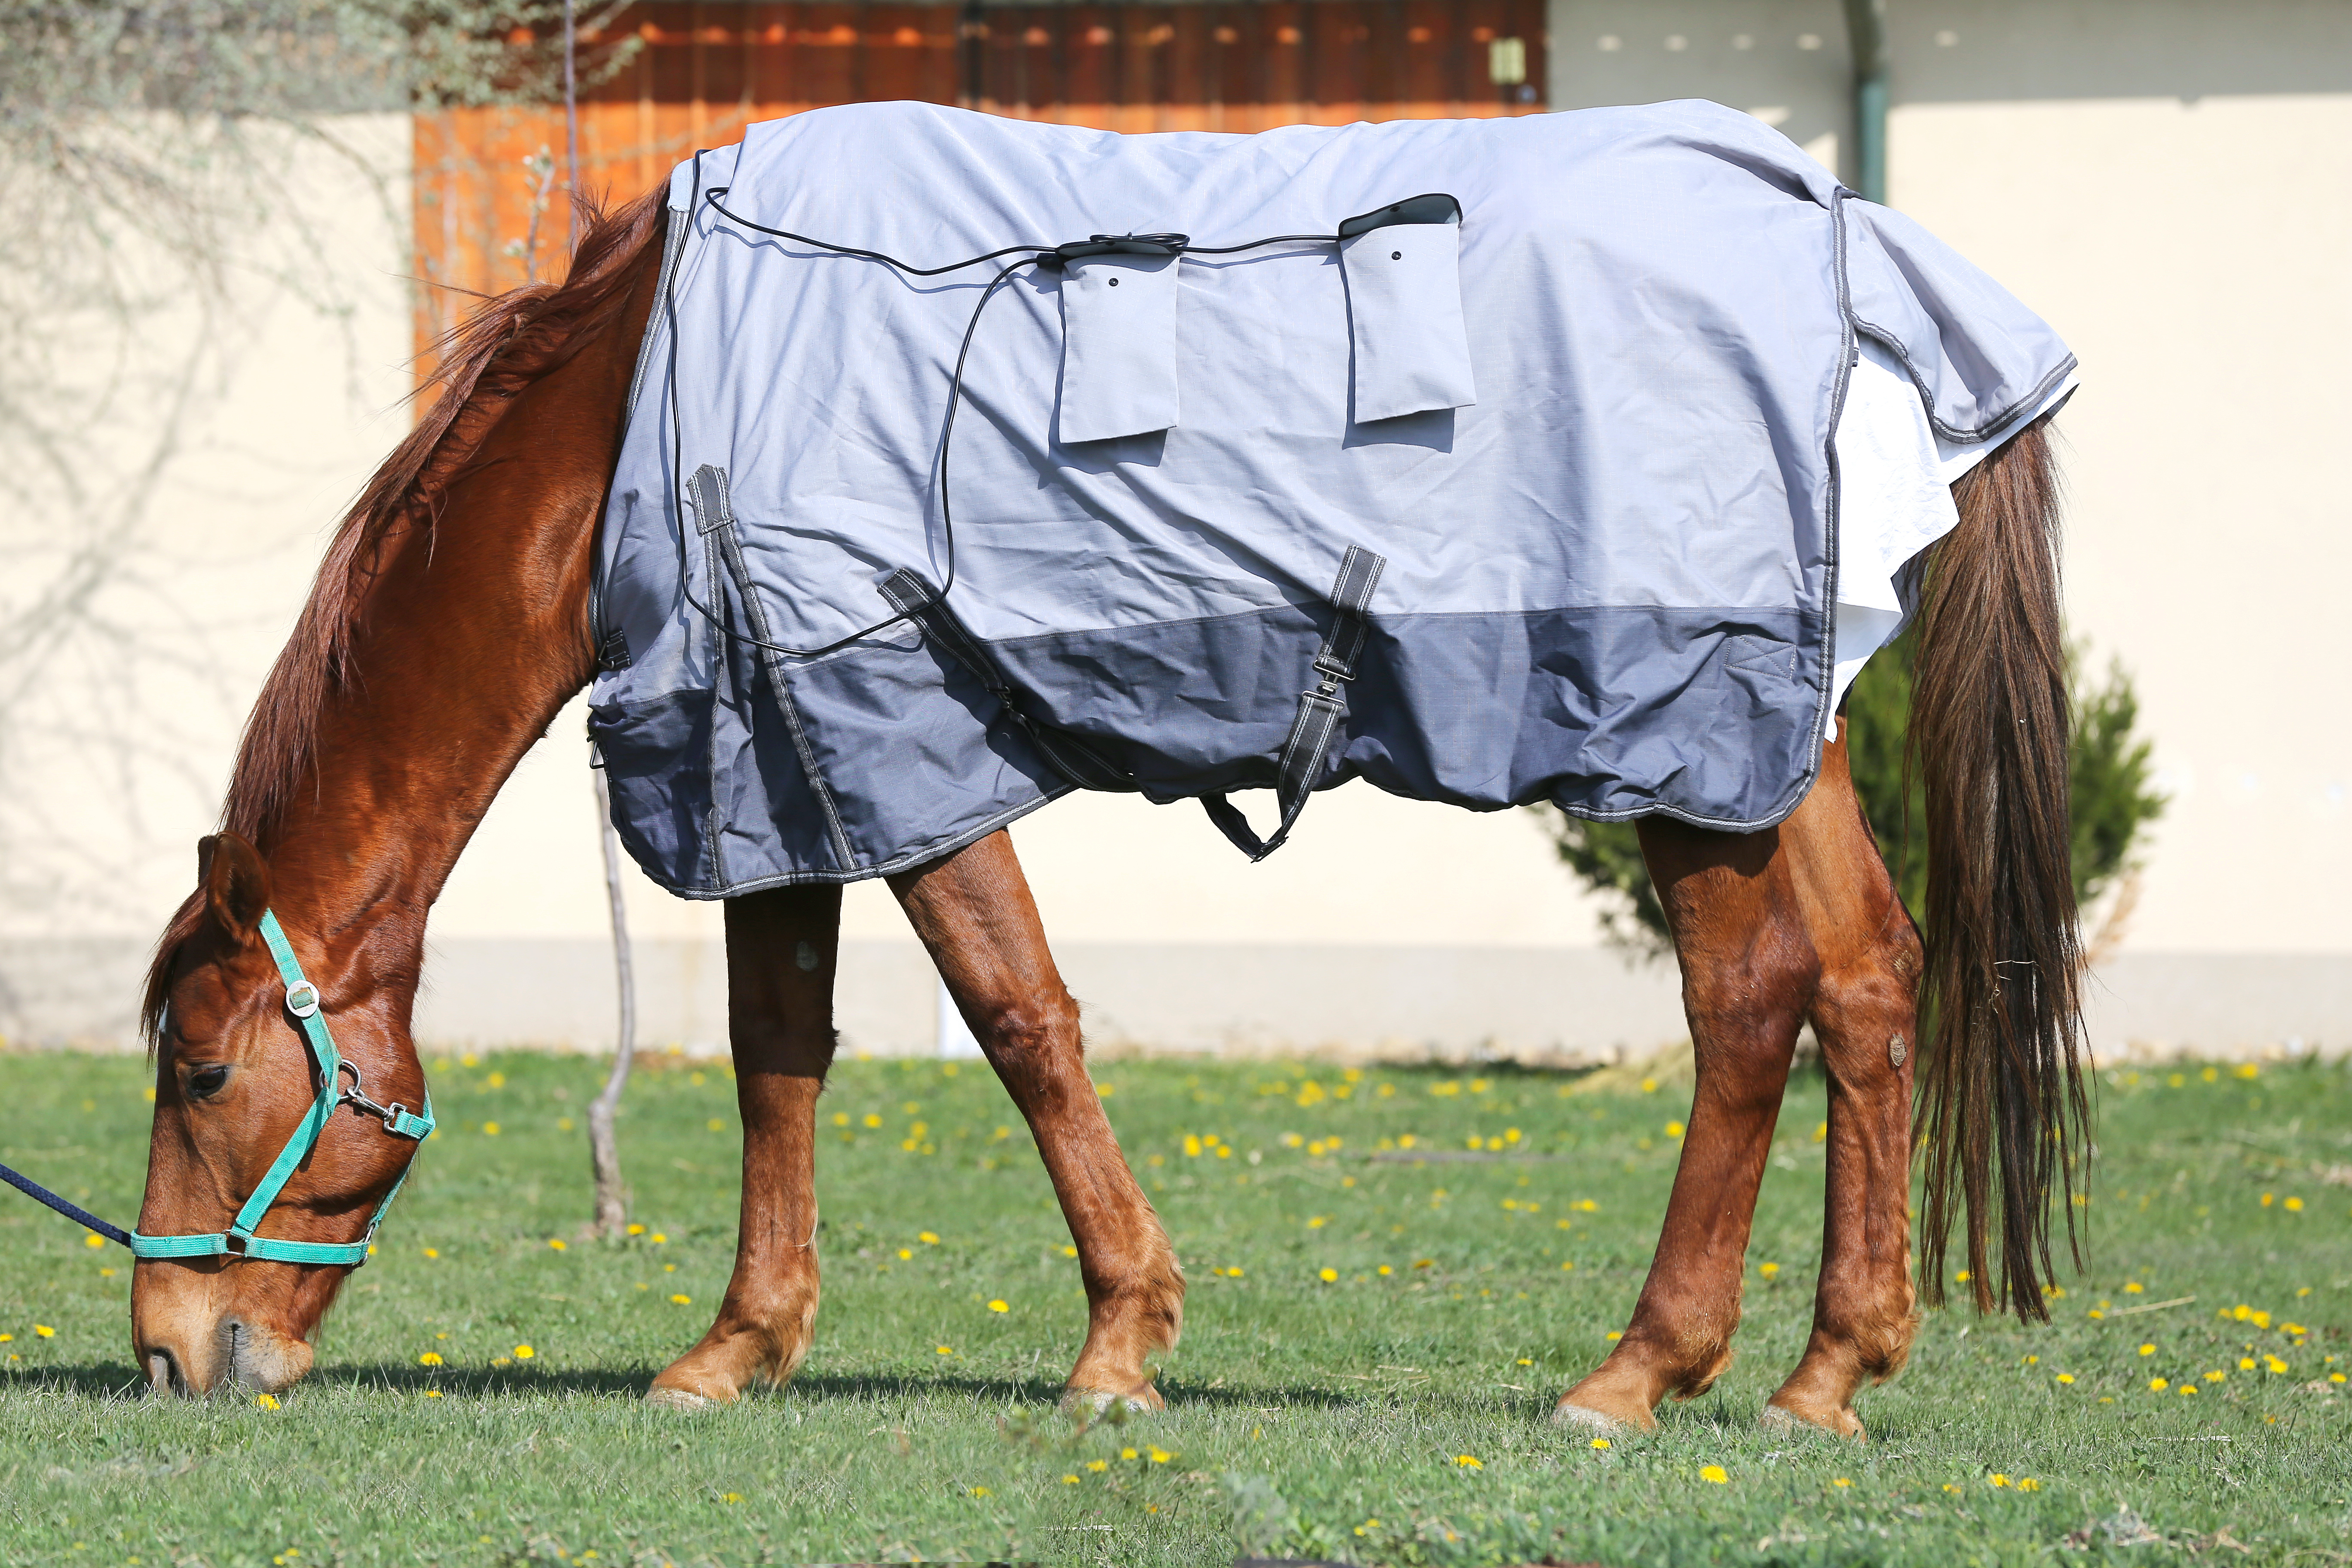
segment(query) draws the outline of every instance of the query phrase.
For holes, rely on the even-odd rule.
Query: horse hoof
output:
[[[1865,1434],[1858,1417],[1851,1410],[1840,1409],[1830,1421],[1817,1420],[1780,1405],[1767,1405],[1759,1414],[1758,1424],[1760,1430],[1774,1436],[1800,1436],[1865,1439]]]
[[[701,1411],[715,1408],[717,1402],[704,1395],[677,1388],[655,1386],[645,1396],[645,1403],[650,1406],[682,1411]]]
[[[1115,1404],[1121,1404],[1129,1414],[1147,1414],[1165,1409],[1165,1400],[1149,1379],[1122,1393],[1101,1389],[1072,1387],[1066,1390],[1060,1403],[1066,1414],[1091,1420],[1099,1418]]]
[[[1552,1418],[1554,1424],[1564,1428],[1589,1433],[1596,1436],[1611,1438],[1638,1434],[1629,1423],[1602,1412],[1570,1403],[1563,1399],[1555,1408]]]

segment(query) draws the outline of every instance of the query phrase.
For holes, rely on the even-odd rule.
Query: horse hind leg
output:
[[[1601,1431],[1654,1428],[1654,1406],[1669,1393],[1687,1399],[1702,1393],[1731,1364],[1752,1216],[1798,1034],[1819,971],[1790,882],[1779,830],[1731,836],[1650,817],[1641,825],[1643,853],[1674,931],[1697,1074],[1692,1110],[1657,1250],[1630,1324],[1606,1361],[1561,1396],[1555,1419]]]
[[[731,1043],[743,1131],[743,1167],[738,1251],[734,1269],[715,1320],[702,1340],[656,1377],[648,1401],[688,1409],[732,1400],[759,1380],[781,1384],[797,1369],[811,1342],[819,1298],[814,1157],[815,1105],[835,1051],[832,1007],[841,894],[837,887],[783,888],[728,900],[725,906]]]
[[[1150,1408],[1161,1405],[1146,1357],[1174,1345],[1181,1331],[1184,1281],[1166,1234],[1127,1164],[1083,1063],[1077,1008],[1061,981],[1008,836],[1002,832],[927,867],[892,879],[890,884],[965,1018],[1032,1131],[1079,1252],[1079,1268],[1089,1303],[1088,1335],[1068,1383],[1068,1396],[1097,1404],[1116,1399]]]
[[[1768,1426],[1804,1426],[1850,1437],[1864,1436],[1851,1398],[1864,1381],[1885,1382],[1905,1364],[1918,1323],[1909,1270],[1910,1105],[1921,947],[1853,791],[1842,740],[1828,749],[1821,779],[1804,806],[1782,826],[1793,885],[1822,969],[1811,1010],[1829,1087],[1824,1240],[1811,1332],[1800,1363],[1765,1408]]]

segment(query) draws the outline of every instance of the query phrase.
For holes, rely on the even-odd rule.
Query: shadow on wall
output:
[[[2336,0],[1895,0],[1889,6],[1894,103],[2171,98],[2189,102],[2209,96],[2352,92],[2352,5]],[[1698,97],[1753,112],[1809,150],[1833,159],[1851,128],[1851,57],[1841,0],[1556,0],[1549,14],[1552,39],[1551,104],[1561,109]]]

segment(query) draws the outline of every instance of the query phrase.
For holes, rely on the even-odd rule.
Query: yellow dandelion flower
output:
[[[1640,1084],[1641,1092],[1646,1093],[1655,1093],[1659,1086],[1658,1080],[1654,1078],[1644,1078]]]
[[[741,1494],[730,1491],[723,1495],[722,1500],[725,1504],[731,1505],[740,1503],[743,1500]]]
[[[418,1359],[419,1364],[429,1367],[444,1365],[444,1359],[438,1352],[428,1351],[421,1353]]]
[[[1139,1453],[1137,1449],[1132,1447],[1126,1447],[1121,1449],[1119,1457],[1122,1460],[1132,1460],[1139,1458]]]
[[[1318,1278],[1325,1283],[1336,1282],[1339,1275],[1335,1268],[1326,1267],[1318,1271]]]
[[[2144,1288],[2138,1281],[2128,1281],[2124,1288],[2126,1293],[2130,1294],[2143,1293]]]
[[[1483,1462],[1475,1457],[1468,1454],[1457,1455],[1454,1462],[1458,1468],[1474,1470],[1483,1469]]]
[[[1945,1483],[1941,1489],[1948,1494],[1959,1495],[1963,1489],[1959,1485],[1952,1483]]]
[[[1085,1468],[1089,1471],[1098,1473],[1105,1471],[1108,1468],[1108,1461],[1100,1459],[1087,1462]]]
[[[927,1230],[919,1233],[918,1240],[928,1245],[937,1245],[940,1242],[938,1235]]]
[[[1832,1485],[1841,1489],[1852,1488],[1853,1483],[1850,1478],[1832,1478]]]
[[[1996,1488],[2006,1488],[2010,1483],[2010,1479],[2006,1474],[1995,1473],[1989,1478],[1990,1484]]]
[[[1963,1269],[1956,1272],[1954,1276],[1956,1282],[1966,1283],[1969,1281],[1971,1278],[1970,1270]]]
[[[515,1346],[512,1353],[516,1360],[522,1361],[532,1359],[536,1354],[534,1347],[527,1343]]]
[[[1775,1262],[1764,1262],[1759,1266],[1759,1272],[1761,1277],[1768,1279],[1775,1278],[1780,1271],[1780,1266]]]
[[[2266,1208],[2272,1206],[2274,1201],[2274,1194],[2266,1192],[2262,1194],[2259,1200],[2260,1205]]]
[[[1664,1135],[1670,1139],[1680,1139],[1685,1131],[1685,1124],[1678,1121],[1669,1121],[1664,1126]]]
[[[2298,1196],[2290,1196],[2284,1200],[2284,1207],[2290,1212],[2301,1212],[2305,1206],[2303,1199]]]
[[[437,1248],[427,1247],[423,1249],[424,1256],[430,1259],[436,1259],[441,1256]]]
[[[499,1135],[501,1130],[499,1124],[494,1121],[484,1123],[483,1131],[486,1135],[492,1136]]]
[[[2347,1383],[2347,1375],[2342,1372],[2329,1373],[2328,1382],[2341,1384]]]
[[[1075,1258],[1078,1256],[1076,1246],[1066,1244],[1060,1249],[1061,1255],[1066,1258]]]
[[[2036,1491],[2041,1489],[2041,1483],[2035,1479],[2028,1477],[2019,1479],[2016,1483],[2017,1489],[2023,1491]]]
[[[560,1237],[551,1237],[548,1242],[549,1247],[552,1250],[560,1252],[567,1249],[567,1243]]]
[[[1175,1456],[1170,1451],[1164,1450],[1154,1446],[1149,1448],[1150,1462],[1156,1464],[1166,1464]]]
[[[2242,1079],[2252,1079],[2259,1077],[2260,1068],[2258,1064],[2252,1062],[2247,1062],[2235,1068],[2235,1076]]]
[[[2055,1375],[2055,1381],[2062,1385],[2070,1385],[2076,1380],[2072,1373],[2061,1373]]]
[[[2178,1393],[2184,1396],[2193,1396],[2199,1393],[2199,1387],[2193,1383],[2182,1383],[2178,1389]]]
[[[897,1251],[900,1260],[910,1260],[913,1256],[911,1249],[901,1248]]]
[[[50,1339],[56,1336],[57,1331],[51,1326],[36,1323],[33,1327],[37,1337],[44,1339]]]
[[[673,1293],[669,1299],[673,1303],[683,1306],[691,1304],[691,1299],[689,1295],[683,1293]]]
[[[1562,1271],[1573,1271],[1575,1266],[1572,1261],[1563,1261],[1560,1267]]]
[[[954,1352],[951,1346],[945,1344],[935,1345],[936,1353],[944,1356],[953,1355]]]
[[[2138,1347],[2138,1354],[2144,1357],[2151,1356],[2156,1352],[2157,1347],[2152,1343],[2144,1343]]]
[[[105,1238],[94,1233],[89,1233],[85,1238],[85,1245],[95,1249],[105,1247]]]
[[[2154,1392],[2162,1392],[2167,1390],[2169,1386],[2168,1381],[2163,1377],[2159,1376],[2151,1379],[2148,1384],[2149,1389]]]
[[[281,1408],[279,1401],[273,1394],[263,1393],[257,1395],[257,1404],[260,1408],[273,1411]]]
[[[985,1498],[992,1495],[991,1489],[984,1486],[975,1486],[971,1489],[971,1494],[977,1498]]]
[[[1607,1451],[1612,1447],[1611,1440],[1605,1437],[1596,1437],[1591,1440],[1590,1447],[1596,1451]]]
[[[2288,1363],[2274,1355],[2265,1355],[2264,1360],[2268,1370],[2274,1374],[2285,1374],[2289,1370]]]
[[[883,1124],[884,1119],[877,1113],[869,1112],[863,1119],[863,1125],[869,1130],[879,1129]]]
[[[2219,1383],[2226,1380],[2227,1374],[2226,1371],[2217,1369],[2207,1372],[2204,1375],[2205,1381],[2211,1383]]]
[[[1384,1278],[1392,1275],[1391,1266],[1385,1264],[1378,1265],[1377,1271],[1378,1275]]]
[[[1534,1364],[1531,1358],[1517,1358],[1516,1364],[1521,1366],[1531,1366]]]
[[[1061,1478],[1064,1484],[1068,1485],[1076,1485],[1080,1483],[1080,1478],[1076,1473],[1066,1474]]]
[[[436,1388],[424,1391],[424,1396],[429,1398],[439,1398],[443,1396],[443,1391]]]
[[[2242,1371],[2251,1372],[2257,1370],[2257,1363],[2251,1357],[2242,1357],[2239,1362],[2239,1369]]]
[[[1727,1484],[1728,1477],[1725,1469],[1719,1466],[1711,1465],[1703,1468],[1699,1474],[1704,1480],[1715,1484]]]
[[[988,1310],[997,1313],[1006,1313],[1010,1310],[1008,1302],[1001,1299],[992,1299],[986,1303]]]
[[[1623,1338],[1622,1331],[1611,1331],[1605,1336],[1606,1341],[1612,1342],[1620,1341]]]

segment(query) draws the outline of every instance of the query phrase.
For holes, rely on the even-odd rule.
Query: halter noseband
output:
[[[349,1243],[321,1243],[263,1237],[253,1234],[296,1169],[310,1155],[333,1112],[345,1103],[379,1119],[388,1133],[421,1142],[436,1127],[427,1092],[421,1113],[411,1112],[398,1101],[386,1107],[365,1095],[359,1067],[341,1058],[320,1009],[321,993],[306,978],[275,914],[266,910],[257,924],[285,985],[284,1006],[299,1022],[317,1072],[318,1096],[265,1176],[241,1207],[226,1232],[152,1237],[131,1233],[126,1243],[139,1258],[183,1258],[223,1255],[290,1263],[359,1267],[364,1264],[378,1226],[408,1176],[405,1169],[371,1215],[362,1238]],[[351,1077],[350,1089],[340,1083],[344,1073]]]

